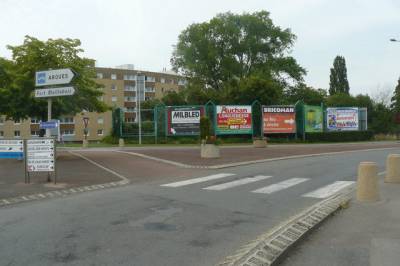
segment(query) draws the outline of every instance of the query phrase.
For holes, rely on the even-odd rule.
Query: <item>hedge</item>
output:
[[[310,133],[306,133],[306,141],[309,142],[342,142],[361,141],[365,141],[372,140],[375,134],[371,131],[334,131],[336,132],[332,132]]]

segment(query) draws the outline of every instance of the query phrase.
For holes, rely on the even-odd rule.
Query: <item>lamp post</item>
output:
[[[400,40],[393,38],[391,38],[390,41],[393,42],[400,42]]]

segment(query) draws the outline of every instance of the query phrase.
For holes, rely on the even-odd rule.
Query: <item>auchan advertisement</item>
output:
[[[227,134],[252,134],[252,114],[250,105],[216,105],[216,134],[220,135]]]
[[[279,133],[296,133],[296,121],[295,110],[294,106],[263,106],[263,128],[264,134]]]

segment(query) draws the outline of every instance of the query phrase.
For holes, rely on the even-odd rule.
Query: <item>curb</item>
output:
[[[122,181],[105,183],[101,184],[85,186],[78,187],[74,187],[69,189],[59,190],[55,190],[42,193],[33,194],[24,196],[15,197],[3,199],[0,199],[0,208],[24,202],[28,202],[46,199],[53,198],[60,198],[65,197],[69,195],[82,193],[85,192],[103,190],[109,188],[124,186],[130,183],[124,180]]]
[[[263,159],[248,161],[215,165],[206,166],[204,165],[192,165],[181,163],[175,161],[163,159],[135,152],[123,151],[120,150],[116,151],[112,151],[119,153],[128,154],[155,161],[172,165],[177,166],[182,168],[199,169],[222,169],[232,167],[248,165],[260,163],[270,162],[282,160],[294,159],[303,158],[325,156],[350,153],[362,152],[375,151],[386,150],[399,149],[397,146],[392,148],[380,148],[366,149],[346,151],[332,152],[311,154],[297,155],[280,157],[267,159]]]
[[[272,230],[262,235],[253,241],[243,246],[232,255],[227,257],[216,266],[251,266],[260,265],[271,266],[276,265],[282,257],[294,244],[299,242],[305,235],[315,228],[331,215],[338,210],[347,204],[351,198],[350,194],[354,191],[354,186],[346,189],[342,192],[312,206],[304,211],[272,229]]]

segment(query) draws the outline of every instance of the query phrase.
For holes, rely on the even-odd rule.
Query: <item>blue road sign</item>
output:
[[[58,127],[58,122],[56,121],[49,121],[47,122],[40,122],[40,129],[53,129]]]

